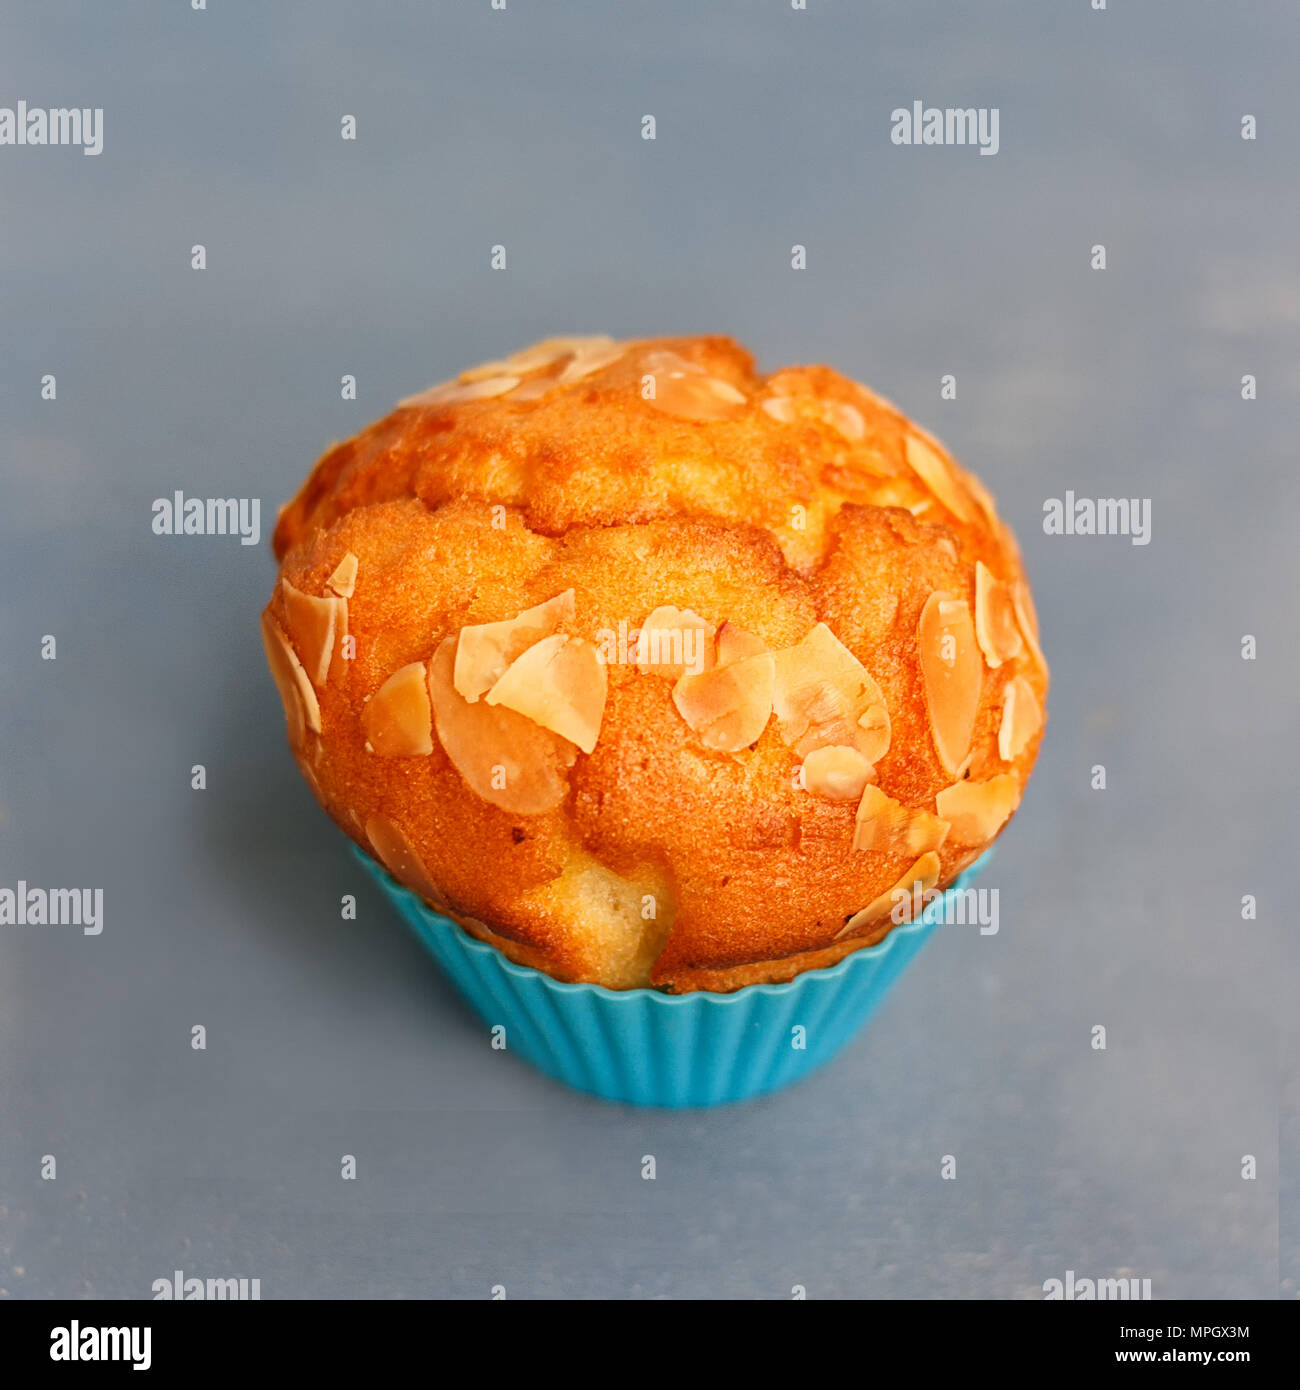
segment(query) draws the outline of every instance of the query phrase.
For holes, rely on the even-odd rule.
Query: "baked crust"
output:
[[[1038,752],[1048,683],[1017,546],[983,488],[890,404],[825,366],[757,375],[750,355],[726,337],[697,337],[624,344],[565,340],[426,394],[328,451],[278,521],[273,542],[282,571],[263,624],[299,767],[338,826],[427,898],[514,959],[570,981],[725,991],[831,964],[889,931],[889,915],[853,921],[920,863],[919,839],[876,834],[871,847],[854,849],[857,801],[815,794],[796,783],[802,757],[773,716],[751,747],[718,752],[684,717],[673,679],[639,666],[612,643],[666,605],[744,631],[773,653],[796,646],[823,623],[876,683],[888,716],[888,748],[871,764],[870,782],[916,824],[956,782],[995,783],[997,793],[955,796],[932,880],[942,889],[1001,832],[1000,805],[1016,803]],[[598,733],[590,753],[533,724],[563,755],[544,773],[559,803],[522,814],[476,793],[451,758],[419,684],[464,628],[503,622],[573,591],[556,644],[592,642],[608,655]],[[979,635],[978,674],[963,674],[973,632]],[[1018,678],[1014,718],[1004,715],[1007,688]],[[968,757],[953,765],[969,719]]]

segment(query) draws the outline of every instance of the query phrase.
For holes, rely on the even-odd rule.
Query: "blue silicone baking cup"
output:
[[[393,879],[375,860],[354,846],[354,853],[467,1001],[490,1027],[504,1026],[506,1047],[558,1081],[611,1101],[643,1106],[709,1107],[751,1099],[797,1082],[833,1058],[870,1020],[896,980],[946,914],[935,899],[916,920],[896,926],[880,943],[851,953],[833,967],[805,971],[786,984],[754,984],[730,993],[693,992],[674,996],[645,988],[616,991],[598,985],[566,983],[507,959],[498,949],[477,939]],[[987,852],[947,889],[943,898],[968,887],[992,855]]]

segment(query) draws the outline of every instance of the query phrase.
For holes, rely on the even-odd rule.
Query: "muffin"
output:
[[[1015,813],[1041,740],[1048,675],[1019,549],[985,488],[893,405],[826,366],[795,367],[760,376],[748,351],[724,336],[628,341],[554,337],[423,392],[322,457],[274,530],[280,576],[261,624],[298,767],[340,829],[434,912],[520,968],[571,984],[678,995],[790,982],[876,946],[983,854]]]

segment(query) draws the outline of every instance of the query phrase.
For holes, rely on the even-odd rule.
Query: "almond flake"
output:
[[[498,360],[484,363],[460,373],[457,379],[460,384],[468,384],[483,380],[493,379],[512,374],[510,364],[505,361]]]
[[[359,562],[356,555],[349,551],[345,555],[325,584],[344,599],[353,597]]]
[[[574,589],[569,589],[547,601],[523,611],[513,618],[496,622],[466,626],[460,631],[456,653],[454,680],[456,690],[472,703],[488,692],[506,672],[512,662],[538,641],[555,633],[562,624],[573,621],[575,610]]]
[[[507,360],[487,363],[461,374],[458,381],[465,383],[505,376],[523,376],[537,371],[544,374],[514,391],[513,400],[534,399],[557,385],[573,383],[615,361],[627,350],[607,335],[549,338],[511,355]],[[554,369],[568,358],[563,371],[558,378],[554,377]]]
[[[798,368],[783,368],[773,373],[765,379],[764,388],[775,398],[795,399],[808,393],[808,379],[805,371]]]
[[[1013,762],[1042,727],[1042,713],[1034,690],[1023,676],[1017,675],[1008,684],[1005,691],[1002,717],[998,738],[999,754],[1004,761]]]
[[[640,674],[656,674],[675,681],[687,674],[701,674],[715,665],[714,646],[715,631],[712,624],[691,610],[667,605],[654,609],[641,624],[635,649],[635,661]]]
[[[974,498],[990,527],[996,535],[1002,527],[997,514],[993,496],[974,473],[968,471],[963,474],[962,480],[966,489]]]
[[[834,939],[838,940],[859,930],[877,924],[880,919],[891,913],[895,906],[901,906],[900,896],[912,899],[934,888],[938,881],[940,870],[940,858],[935,852],[927,852],[919,857],[893,886],[852,917],[836,935]]]
[[[744,393],[730,383],[720,378],[710,377],[705,379],[709,389],[723,402],[743,405],[747,403],[747,398]]]
[[[1038,640],[1039,627],[1031,593],[1027,584],[1023,579],[1017,579],[1012,588],[1012,598],[1017,621],[1022,634],[1036,662],[1045,673],[1048,669],[1046,661]]]
[[[818,623],[797,645],[775,652],[774,706],[783,741],[804,759],[815,748],[836,745],[854,746],[874,765],[887,753],[891,737],[889,717],[882,692],[872,677],[824,623]]]
[[[387,817],[377,814],[369,817],[365,824],[365,833],[375,853],[394,878],[436,906],[446,908],[446,900],[429,874],[417,851],[401,827]]]
[[[322,687],[326,682],[335,642],[340,606],[346,613],[346,600],[334,596],[316,597],[298,590],[286,580],[281,580],[288,629],[310,679],[315,686]]]
[[[870,705],[858,720],[858,726],[864,733],[867,745],[873,747],[879,746],[887,752],[891,736],[891,730],[888,712],[882,703]]]
[[[993,838],[1019,804],[1021,789],[1018,781],[1012,774],[1000,774],[986,781],[960,781],[940,791],[936,798],[936,808],[940,816],[950,822],[953,841],[962,844],[982,844]]]
[[[944,458],[920,434],[908,433],[905,442],[906,461],[943,506],[963,521],[970,522],[975,519],[973,508],[969,499],[951,472]]]
[[[850,404],[836,401],[823,401],[822,404],[828,423],[842,434],[847,441],[857,443],[865,437],[866,429],[864,419],[860,411]]]
[[[582,336],[554,337],[543,340],[510,356],[506,365],[512,373],[523,374],[553,366],[565,357],[584,357],[591,358],[616,346],[613,339],[605,334]]]
[[[427,688],[425,664],[416,661],[401,668],[390,676],[362,709],[361,724],[373,752],[381,756],[416,756],[431,754],[433,747],[431,733],[431,708]]]
[[[438,739],[458,773],[476,795],[496,806],[517,815],[536,815],[552,810],[563,801],[568,789],[567,771],[576,758],[575,746],[513,710],[482,701],[472,704],[457,692],[453,684],[456,638],[450,635],[440,644],[428,667],[428,685]]]
[[[834,429],[851,443],[861,442],[866,432],[865,421],[860,411],[850,404],[809,395],[788,396],[776,395],[768,397],[761,402],[761,408],[772,418],[783,424],[793,424],[800,418],[811,417]]]
[[[857,812],[853,845],[854,850],[916,855],[938,850],[943,845],[949,830],[948,823],[919,808],[912,809],[889,797],[877,787],[868,785],[864,788]]]
[[[579,350],[558,377],[558,385],[569,385],[582,380],[612,365],[625,356],[630,344],[620,344],[609,340],[606,345],[594,341],[592,346]]]
[[[725,621],[717,631],[716,658],[718,665],[727,665],[746,658],[764,653],[768,650],[767,645],[761,638],[729,621]]]
[[[803,783],[808,791],[832,800],[854,800],[862,796],[864,790],[875,775],[874,767],[859,750],[850,746],[832,745],[812,750],[803,761]]]
[[[783,424],[793,424],[798,417],[798,413],[793,398],[788,396],[773,396],[763,400],[761,404],[761,409],[772,418]]]
[[[519,385],[520,379],[517,375],[500,375],[464,383],[457,381],[444,382],[415,395],[403,399],[398,402],[398,407],[444,406],[469,401],[492,398],[505,394]]]
[[[673,687],[673,702],[690,728],[699,734],[706,747],[716,752],[735,753],[755,742],[761,735],[772,712],[774,662],[772,654],[764,652],[697,675],[684,674]]]
[[[1013,603],[1007,586],[996,579],[982,562],[976,561],[975,628],[979,645],[990,668],[996,669],[1006,660],[1010,660],[1019,655],[1024,646],[1017,624]]]
[[[542,374],[530,378],[509,394],[509,401],[513,403],[537,400],[547,395],[558,385],[557,378]]]
[[[918,639],[921,672],[935,749],[945,770],[953,775],[969,753],[981,688],[982,663],[968,604],[938,590],[928,598],[918,624]]]
[[[646,402],[659,411],[677,417],[699,422],[715,422],[733,418],[745,409],[745,397],[728,384],[718,379],[706,377],[678,377],[657,380],[656,394]]]
[[[731,384],[709,375],[698,365],[668,350],[657,350],[647,354],[644,362],[645,372],[654,379],[655,395],[647,399],[647,404],[664,413],[697,421],[717,421],[732,418],[746,409],[747,398]]]
[[[704,369],[694,362],[668,349],[654,349],[646,353],[643,362],[645,372],[657,378],[675,378],[687,375],[705,375]]]
[[[587,640],[556,633],[537,642],[520,655],[485,696],[488,706],[504,706],[528,718],[541,727],[568,740],[589,755],[595,749],[607,695],[606,669],[597,648]]]
[[[285,635],[273,618],[264,613],[261,619],[261,629],[269,667],[282,699],[292,747],[301,747],[307,728],[317,733],[321,730],[320,710],[315,692],[299,659]]]

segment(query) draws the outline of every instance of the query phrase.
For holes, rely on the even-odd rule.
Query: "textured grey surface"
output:
[[[0,882],[103,887],[106,929],[0,927],[0,1289],[8,1296],[146,1297],[164,1275],[259,1277],[264,1297],[426,1296],[701,1296],[1038,1297],[1049,1277],[1139,1274],[1159,1297],[1300,1294],[1294,1017],[1298,972],[1284,935],[1284,874],[1295,847],[1296,415],[1300,397],[1300,289],[1293,58],[1300,26],[1290,4],[932,5],[645,4],[279,5],[11,6],[0,64],[0,104],[103,106],[104,153],[0,148],[0,453],[4,501],[0,532]],[[323,447],[457,368],[550,333],[731,331],[767,364],[826,359],[900,402],[985,477],[1023,541],[1053,670],[1050,732],[1024,804],[985,883],[1001,890],[1001,931],[941,930],[857,1046],[800,1089],[724,1113],[633,1113],[569,1094],[496,1052],[354,866],[293,768],[255,627],[274,572],[266,546],[150,533],[151,500],[174,492],[262,497],[265,528]],[[999,107],[1001,152],[891,146],[888,112],[913,102]],[[1153,542],[1044,536],[1042,501],[1064,493],[1152,498]],[[360,399],[340,400],[341,374],[356,373]],[[943,372],[957,374],[958,400],[939,401]],[[339,1179],[341,1154],[358,1156],[359,1180]],[[343,113],[358,116],[356,144],[338,138]],[[1241,634],[1258,636],[1259,660],[1240,660]],[[208,270],[189,270],[191,244],[207,245]]]

